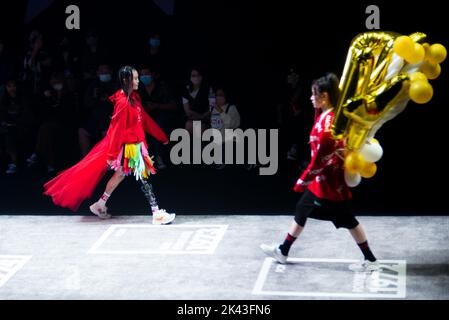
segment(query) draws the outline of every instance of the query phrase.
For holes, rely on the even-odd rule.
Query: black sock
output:
[[[291,246],[296,239],[295,237],[294,237],[289,234],[287,234],[287,235],[283,243],[283,244],[280,245],[279,248],[281,252],[284,256],[287,256]]]
[[[362,252],[364,256],[365,260],[370,260],[368,261],[372,262],[376,261],[376,259],[369,247],[368,242],[369,241],[364,241],[366,242],[360,243],[358,245]]]

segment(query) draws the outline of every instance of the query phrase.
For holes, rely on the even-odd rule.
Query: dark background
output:
[[[102,35],[102,41],[108,46],[113,64],[117,67],[127,64],[133,64],[139,51],[145,46],[150,32],[156,31],[161,33],[164,48],[177,74],[174,85],[181,86],[191,65],[203,65],[208,79],[222,79],[231,85],[234,98],[247,127],[260,128],[273,128],[274,107],[279,87],[285,79],[286,68],[294,62],[298,66],[308,94],[311,81],[329,71],[341,75],[351,38],[365,31],[365,8],[371,4],[379,5],[381,29],[407,34],[417,31],[426,33],[430,43],[441,43],[448,48],[447,13],[438,3],[419,6],[409,3],[321,1],[176,1],[174,15],[169,17],[150,1],[61,1],[56,2],[29,24],[24,23],[27,0],[1,4],[1,36],[19,57],[23,56],[26,37],[32,29],[39,28],[46,36],[46,42],[56,41],[66,33],[81,44],[87,31],[93,28]],[[448,69],[444,61],[440,78],[432,81],[435,97],[426,105],[409,104],[404,112],[381,128],[377,135],[384,149],[384,156],[378,163],[378,172],[374,178],[363,180],[360,186],[353,190],[356,209],[363,214],[447,214],[446,197],[448,175],[446,151],[447,133]],[[248,172],[239,167],[227,168],[221,172],[208,168],[193,166],[172,167],[159,173],[154,179],[156,194],[162,207],[184,214],[224,213],[263,214],[292,212],[298,196],[291,189],[300,172],[297,167],[283,160],[284,154],[279,154],[280,167],[276,176],[258,176],[256,171]],[[3,169],[0,178],[0,213],[70,213],[65,209],[54,207],[48,199],[41,196],[42,186],[51,176],[23,173],[14,178],[4,176]],[[112,213],[142,213],[145,201],[135,182],[128,178],[108,203]],[[65,7],[70,4],[78,5],[81,12],[81,30],[66,31],[65,26]],[[104,181],[97,189],[95,198],[103,191]],[[80,213],[87,213],[87,202],[80,208]]]

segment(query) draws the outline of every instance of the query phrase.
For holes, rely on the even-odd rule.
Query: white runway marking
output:
[[[17,272],[30,260],[32,256],[18,255],[0,255],[0,288]]]
[[[347,269],[348,274],[352,277],[353,281],[350,287],[346,288],[335,288],[335,291],[321,291],[315,287],[316,291],[308,290],[299,291],[289,290],[263,290],[270,275],[291,273],[291,277],[281,279],[288,284],[292,283],[297,289],[298,285],[298,281],[293,281],[295,276],[298,276],[298,272],[294,270],[286,270],[289,266],[294,268],[295,263],[301,263],[301,267],[306,267],[308,263],[328,263],[349,264],[358,262],[358,260],[338,259],[288,258],[289,264],[284,266],[279,264],[273,258],[266,258],[264,261],[253,289],[252,294],[257,295],[282,296],[315,297],[354,298],[406,298],[406,260],[379,260],[381,270],[370,273],[354,272]],[[317,272],[315,267],[311,272]],[[329,272],[328,268],[323,272]]]
[[[117,224],[110,226],[96,242],[88,252],[90,254],[114,254],[118,255],[129,254],[213,254],[224,235],[227,229],[228,225],[167,225],[137,224]],[[133,242],[133,230],[139,234],[139,243]],[[143,234],[140,232],[150,230],[153,232]],[[120,242],[113,242],[114,238],[120,238]],[[135,249],[139,246],[145,249]]]

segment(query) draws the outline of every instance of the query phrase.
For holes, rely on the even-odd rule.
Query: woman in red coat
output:
[[[159,209],[151,185],[147,180],[151,174],[157,173],[149,156],[145,139],[145,131],[166,145],[168,140],[166,135],[142,107],[140,97],[136,91],[139,83],[138,72],[128,65],[119,70],[119,77],[121,88],[109,98],[114,105],[114,110],[110,125],[106,135],[79,163],[62,172],[56,177],[44,185],[45,195],[50,195],[55,204],[76,211],[84,200],[90,197],[109,166],[115,172],[108,182],[104,193],[99,200],[90,206],[90,211],[102,219],[111,218],[107,211],[106,203],[111,194],[127,175],[132,175],[142,183],[142,190],[149,202],[153,216],[153,224],[170,224],[175,218],[175,214],[168,213],[163,209]]]
[[[347,228],[364,255],[364,261],[358,264],[351,265],[350,269],[354,271],[373,271],[378,269],[379,265],[368,244],[367,238],[362,226],[355,217],[351,209],[352,194],[345,182],[343,162],[339,152],[345,148],[342,140],[333,140],[331,133],[331,127],[334,115],[333,108],[336,104],[339,96],[338,77],[331,73],[314,81],[312,85],[312,93],[311,100],[315,109],[316,115],[321,114],[316,117],[315,123],[310,135],[310,141],[312,157],[309,165],[298,180],[294,188],[294,192],[303,192],[303,195],[296,205],[296,213],[288,234],[282,244],[278,246],[261,245],[261,249],[268,255],[272,257],[282,264],[286,263],[290,247],[303,230],[308,217],[312,218],[331,221],[337,228]]]

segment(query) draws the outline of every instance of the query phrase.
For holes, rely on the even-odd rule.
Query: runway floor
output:
[[[24,299],[51,300],[79,299],[160,300],[170,299],[243,300],[336,299],[449,299],[449,216],[402,216],[398,217],[372,216],[358,217],[365,227],[373,251],[382,264],[380,271],[368,274],[349,271],[348,265],[363,256],[345,229],[336,230],[330,222],[308,219],[305,231],[292,248],[288,265],[280,265],[265,257],[259,248],[260,243],[280,243],[288,230],[292,217],[285,215],[264,216],[248,215],[212,215],[178,216],[175,224],[168,226],[152,226],[150,216],[114,216],[111,220],[102,221],[93,216],[28,216],[0,215],[0,300],[20,300]]]

